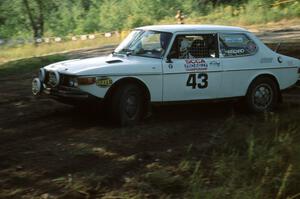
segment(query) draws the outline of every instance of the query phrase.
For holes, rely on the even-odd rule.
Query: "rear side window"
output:
[[[223,33],[219,35],[220,45],[220,56],[223,57],[231,57],[246,56],[255,54],[257,51],[257,46],[246,34],[240,33]]]

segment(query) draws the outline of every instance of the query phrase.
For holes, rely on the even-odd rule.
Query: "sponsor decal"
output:
[[[96,80],[96,85],[100,87],[107,87],[111,86],[113,82],[111,78],[107,77],[101,77]]]
[[[243,49],[232,49],[230,50],[226,50],[225,53],[228,54],[244,54],[245,52],[245,50]]]
[[[205,61],[204,59],[186,59],[185,62],[186,62],[184,66],[187,71],[192,71],[207,70],[208,65]]]
[[[243,37],[225,37],[225,42],[228,43],[243,43],[244,39],[243,41]]]

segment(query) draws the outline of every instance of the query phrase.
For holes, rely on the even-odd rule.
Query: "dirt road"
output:
[[[190,145],[196,146],[194,153],[200,158],[203,151],[211,149],[222,142],[218,129],[222,127],[223,122],[233,114],[237,114],[241,118],[250,117],[238,111],[233,103],[215,103],[154,109],[154,115],[139,126],[131,128],[118,128],[108,123],[106,116],[96,110],[89,110],[81,112],[73,108],[48,99],[35,99],[31,94],[31,81],[34,71],[26,73],[12,76],[0,77],[0,89],[1,93],[0,104],[0,198],[49,198],[58,196],[62,198],[83,198],[87,195],[98,198],[112,194],[116,191],[128,191],[128,179],[136,177],[146,172],[148,165],[154,162],[159,162],[166,165],[176,164],[184,156]],[[112,50],[112,45],[102,48],[74,52],[69,54],[70,58],[97,56],[101,54],[106,54]]]
[[[217,144],[215,123],[221,124],[223,120],[231,116],[233,107],[227,104],[199,105],[195,106],[169,107],[153,111],[155,115],[139,126],[131,128],[118,128],[108,123],[104,116],[101,112],[93,111],[78,112],[71,107],[49,100],[37,100],[32,97],[30,91],[30,81],[32,73],[0,80],[0,87],[2,98],[0,105],[0,198],[39,198],[44,194],[49,194],[54,197],[59,196],[63,198],[84,198],[84,194],[77,192],[82,190],[98,197],[122,190],[126,192],[126,179],[148,172],[146,166],[154,162],[159,162],[165,164],[173,164],[182,159],[190,145],[197,145],[196,151],[207,150]]]

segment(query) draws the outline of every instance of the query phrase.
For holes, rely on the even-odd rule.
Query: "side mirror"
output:
[[[166,63],[173,63],[173,61],[171,59],[170,55],[167,55],[166,59]]]

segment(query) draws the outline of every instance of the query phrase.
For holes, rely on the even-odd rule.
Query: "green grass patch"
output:
[[[278,199],[285,198],[298,198],[300,194],[299,190],[300,176],[300,160],[299,156],[300,152],[300,127],[299,123],[300,113],[300,105],[287,105],[276,113],[268,113],[260,115],[244,116],[238,116],[234,115],[226,120],[220,128],[216,129],[215,138],[209,141],[211,145],[209,149],[202,151],[200,146],[188,146],[186,152],[186,156],[176,165],[162,164],[157,167],[151,167],[150,171],[141,180],[144,187],[149,187],[143,191],[159,196],[166,196],[160,198],[188,198],[195,199],[226,198],[230,199],[235,198],[255,199],[270,198]],[[138,190],[143,190],[139,186]]]
[[[67,52],[74,50],[82,49],[87,48],[95,48],[100,47],[106,45],[114,45],[120,43],[120,42],[122,38],[121,37],[113,36],[109,38],[107,38],[103,36],[104,37],[100,37],[93,40],[86,40],[68,41],[56,43],[44,43],[36,45],[32,44],[19,45],[11,47],[1,47],[0,50],[0,64],[3,63],[17,59],[18,59],[41,56],[52,54],[54,53]]]
[[[51,56],[36,57],[18,60],[17,61],[13,61],[0,65],[0,75],[1,77],[11,75],[17,75],[26,73],[31,72],[45,66],[55,62],[62,61],[67,59],[65,56],[61,55],[49,55]]]

